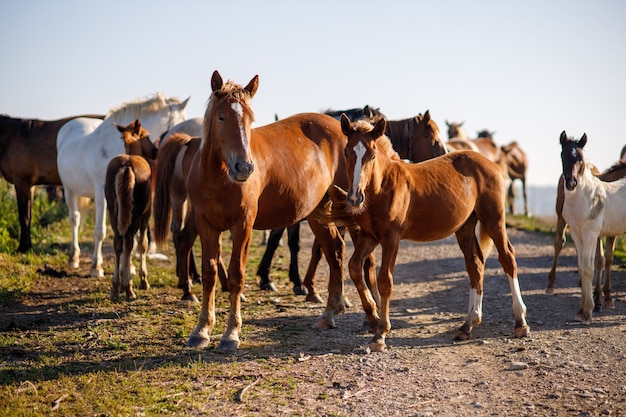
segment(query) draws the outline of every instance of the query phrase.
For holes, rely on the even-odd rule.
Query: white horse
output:
[[[564,184],[564,200],[562,216],[570,228],[570,233],[577,249],[578,265],[582,291],[581,308],[576,318],[584,324],[590,324],[595,303],[593,295],[592,286],[597,239],[601,237],[617,236],[626,233],[626,178],[612,182],[604,182],[594,175],[591,170],[591,164],[585,161],[583,151],[587,138],[585,133],[579,141],[567,137],[564,130],[560,137]]]
[[[104,276],[102,265],[102,245],[106,229],[106,204],[104,188],[107,166],[112,158],[124,152],[124,145],[114,124],[125,125],[139,118],[143,127],[150,132],[153,138],[157,138],[177,124],[185,120],[184,110],[189,98],[182,102],[175,98],[166,98],[160,92],[153,97],[131,101],[111,110],[104,120],[85,118],[75,119],[65,124],[59,131],[57,138],[57,161],[59,173],[65,192],[65,196],[69,211],[69,217],[72,230],[72,247],[70,251],[68,263],[70,267],[77,268],[79,264],[80,251],[78,237],[81,216],[79,208],[79,197],[95,198],[96,215],[94,229],[94,244],[90,274],[94,276]]]

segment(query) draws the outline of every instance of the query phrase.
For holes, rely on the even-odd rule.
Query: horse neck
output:
[[[412,159],[412,142],[413,124],[406,121],[408,120],[391,120],[387,121],[385,134],[392,144],[395,151],[399,154],[402,159]]]
[[[179,113],[173,110],[170,106],[166,106],[154,111],[147,112],[138,107],[133,107],[125,111],[117,111],[105,119],[105,122],[114,123],[125,126],[137,119],[141,121],[142,127],[150,133],[151,137],[159,138],[177,123],[183,120],[178,119],[185,116],[173,113]]]

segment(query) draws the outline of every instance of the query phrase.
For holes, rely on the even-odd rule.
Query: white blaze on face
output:
[[[233,109],[237,116],[238,124],[243,144],[246,149],[248,148],[248,139],[247,139],[243,123],[243,107],[240,103],[236,102],[235,103],[231,103],[231,108]]]
[[[353,176],[352,192],[355,193],[358,189],[358,185],[359,185],[362,167],[362,163],[363,157],[366,152],[366,147],[360,142],[358,142],[353,149],[356,155],[356,159]]]

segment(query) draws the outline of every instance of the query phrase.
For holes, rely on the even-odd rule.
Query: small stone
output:
[[[517,362],[515,361],[510,364],[509,370],[521,370],[526,369],[528,368],[528,364],[523,362]]]

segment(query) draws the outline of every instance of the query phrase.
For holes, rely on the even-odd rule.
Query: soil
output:
[[[235,358],[240,364],[233,368],[223,368],[226,378],[210,385],[205,379],[197,384],[225,389],[245,388],[238,399],[225,404],[216,392],[203,390],[207,408],[203,411],[191,407],[181,414],[264,415],[429,416],[613,416],[626,415],[626,271],[613,267],[613,293],[616,308],[594,313],[592,325],[582,325],[574,320],[580,301],[575,249],[571,243],[565,246],[560,258],[555,291],[551,296],[544,292],[553,255],[553,237],[537,233],[508,229],[509,237],[517,253],[520,285],[526,305],[531,336],[520,339],[514,337],[514,319],[508,282],[498,262],[495,250],[488,259],[485,279],[482,324],[474,328],[471,339],[464,342],[453,342],[455,331],[464,321],[469,299],[469,285],[461,253],[453,237],[427,244],[402,241],[394,273],[394,289],[391,307],[392,330],[387,339],[388,351],[371,354],[366,347],[372,335],[360,332],[363,316],[355,289],[348,278],[345,290],[354,307],[337,318],[337,328],[326,331],[312,330],[313,325],[324,307],[307,305],[301,298],[284,296],[292,290],[288,282],[278,281],[279,293],[262,295],[251,283],[246,288],[249,303],[271,302],[275,305],[275,316],[263,322],[243,308],[244,331],[240,348]],[[272,394],[271,399],[264,399],[268,389],[262,380],[289,380],[296,384],[295,389]],[[310,230],[305,225],[302,229],[301,271],[307,265],[312,240]],[[77,296],[74,288],[57,288],[57,302]],[[279,250],[274,268],[289,263],[285,247]],[[269,341],[262,349],[251,349],[260,339]],[[323,262],[318,269],[318,277],[328,276]],[[214,346],[207,350],[209,359],[217,357]],[[255,353],[264,352],[264,362],[255,360]],[[60,279],[55,284],[77,285],[71,281]],[[253,383],[242,377],[257,374]],[[55,327],[55,322],[46,322],[44,326]],[[6,329],[5,320],[0,320],[1,329]],[[172,311],[184,308],[175,303]],[[353,249],[348,241],[347,255]],[[221,313],[218,320],[226,320]]]

